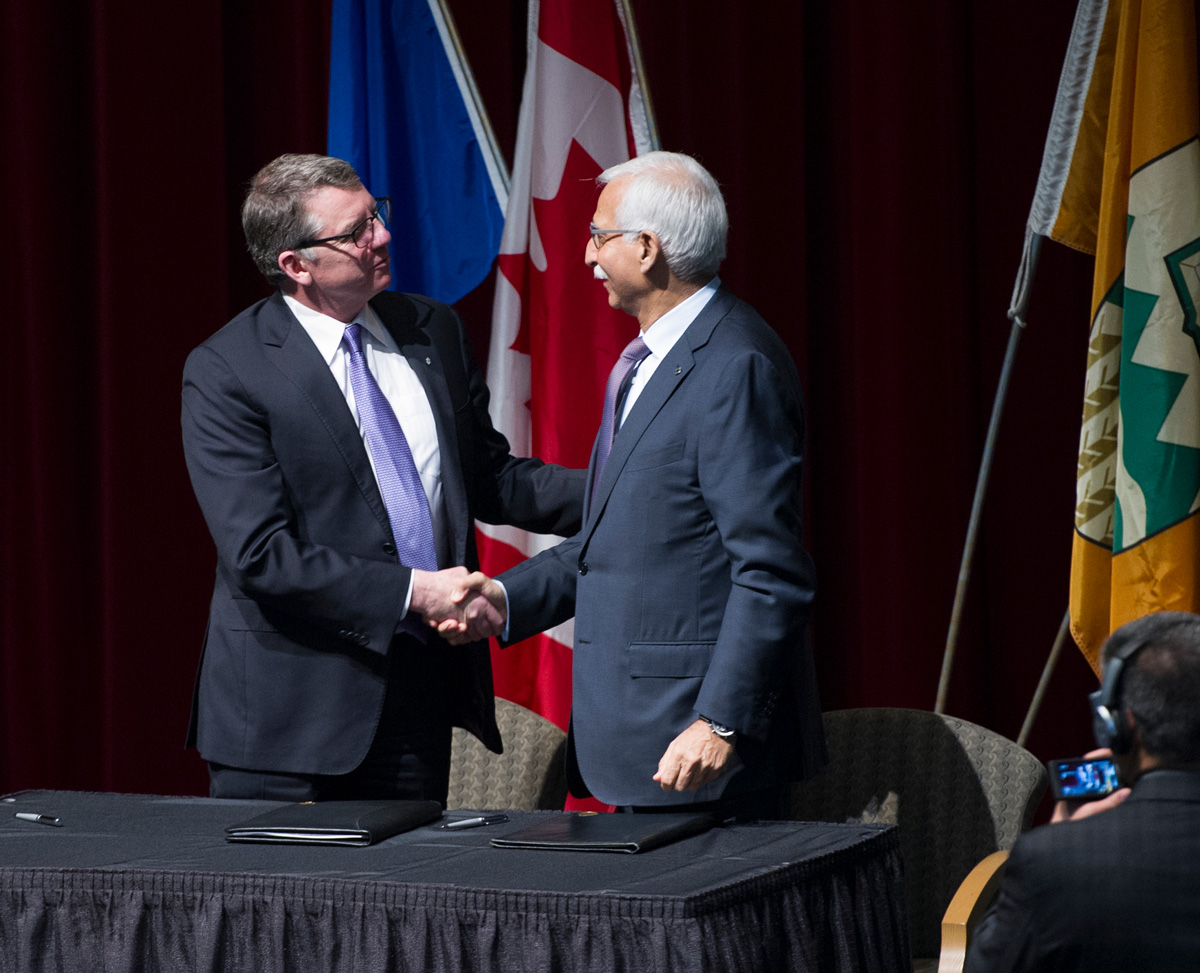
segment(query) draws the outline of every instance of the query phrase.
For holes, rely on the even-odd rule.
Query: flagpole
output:
[[[650,150],[661,150],[661,143],[647,79],[640,43],[640,39],[632,6],[632,0],[621,0],[622,18],[626,28],[630,59],[641,94],[646,119],[649,131]]]
[[[1069,631],[1070,619],[1069,609],[1064,616],[1054,643],[1044,668],[1016,742],[1020,746],[1024,746],[1043,700],[1052,674],[1055,667]]]
[[[1003,413],[1020,336],[1025,327],[1024,315],[1042,240],[1040,235],[1027,230],[1022,256],[1008,317],[1013,323],[994,401],[965,541],[934,710],[938,714],[944,714],[949,684],[973,562],[983,504],[990,475],[1000,421]]]
[[[464,82],[480,121],[487,143],[486,147],[503,190],[504,198],[499,201],[502,213],[507,207],[507,196],[511,187],[511,179],[509,171],[499,147],[489,116],[478,89],[457,29],[446,0],[430,0],[430,3],[436,3],[448,36],[457,55]]]

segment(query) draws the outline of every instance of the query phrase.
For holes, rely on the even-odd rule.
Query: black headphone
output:
[[[1119,699],[1120,684],[1124,670],[1134,656],[1151,643],[1151,639],[1141,639],[1121,648],[1105,665],[1101,687],[1089,695],[1092,712],[1094,736],[1098,747],[1110,749],[1114,754],[1123,754],[1128,752],[1132,745],[1132,732],[1121,710]]]

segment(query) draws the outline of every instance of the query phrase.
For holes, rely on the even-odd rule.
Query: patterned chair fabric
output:
[[[565,733],[548,720],[519,705],[496,697],[497,718],[505,752],[498,755],[490,752],[473,736],[459,727],[453,730],[448,808],[536,810],[541,809],[561,810],[567,795],[565,772]]]
[[[894,708],[870,708],[827,712],[824,716],[830,762],[815,778],[793,786],[791,816],[794,820],[887,822],[899,824],[905,871],[905,892],[914,958],[938,956],[941,918],[960,883],[975,865],[991,852],[1011,849],[1020,833],[1028,828],[1047,783],[1044,765],[1029,752],[1001,735],[967,721],[926,711]]]

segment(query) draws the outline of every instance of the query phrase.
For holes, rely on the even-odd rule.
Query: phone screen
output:
[[[1105,797],[1119,788],[1116,769],[1111,760],[1105,758],[1089,760],[1078,758],[1051,761],[1049,765],[1051,788],[1056,799],[1079,800],[1090,800]]]

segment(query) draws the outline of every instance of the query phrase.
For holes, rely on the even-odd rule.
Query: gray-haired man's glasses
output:
[[[617,234],[636,233],[641,232],[640,229],[606,229],[597,227],[593,224],[589,224],[589,230],[594,248],[598,250],[610,239]]]

